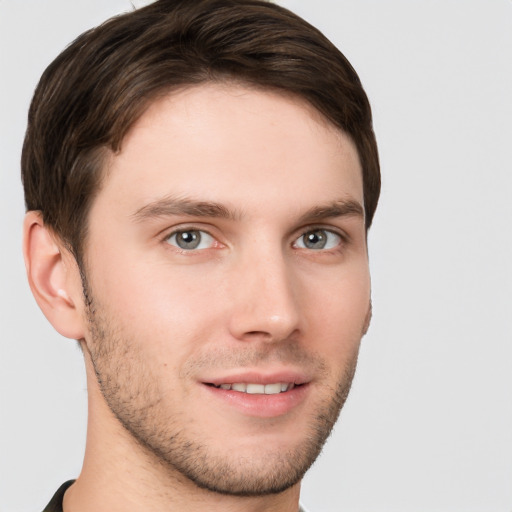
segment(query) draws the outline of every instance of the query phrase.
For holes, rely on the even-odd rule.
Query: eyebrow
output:
[[[240,219],[244,216],[241,210],[233,210],[220,203],[208,201],[197,201],[192,199],[178,198],[168,196],[163,198],[156,200],[138,209],[131,217],[137,222],[141,222],[155,218],[180,215],[203,218],[220,218],[235,221]],[[335,218],[353,216],[364,218],[364,209],[358,201],[351,199],[341,199],[321,205],[313,207],[304,213],[299,219],[299,223],[309,223],[329,218]]]
[[[182,215],[194,217],[200,217],[219,218],[231,220],[237,220],[242,216],[240,212],[232,210],[221,204],[215,202],[205,201],[197,201],[189,199],[170,197],[164,197],[148,204],[138,209],[132,216],[136,222],[140,222],[154,218],[178,215]]]
[[[349,217],[360,217],[364,219],[365,216],[364,209],[360,202],[353,199],[341,199],[327,204],[313,207],[300,217],[300,223],[308,223],[330,218]]]

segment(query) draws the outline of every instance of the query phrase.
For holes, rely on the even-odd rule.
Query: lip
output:
[[[299,372],[290,370],[276,372],[264,373],[256,371],[232,373],[205,379],[200,382],[202,388],[210,400],[214,399],[216,404],[247,416],[263,418],[272,418],[289,414],[303,403],[309,394],[311,386],[309,377]],[[295,387],[288,391],[276,394],[267,395],[263,394],[251,394],[214,387],[227,383],[240,383],[269,384],[278,382],[285,383],[294,383]]]
[[[226,383],[235,383],[240,382],[260,384],[264,385],[279,382],[293,383],[297,385],[305,384],[311,380],[308,376],[300,372],[292,370],[283,370],[276,372],[246,371],[244,372],[235,372],[209,378],[202,379],[202,383],[207,384],[213,384],[216,386]]]

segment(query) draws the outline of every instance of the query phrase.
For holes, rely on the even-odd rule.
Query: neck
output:
[[[261,512],[269,510],[276,512],[297,512],[300,486],[298,484],[280,493],[263,496],[245,497],[226,495],[199,488],[198,486],[137,442],[110,411],[99,390],[95,379],[88,368],[89,406],[89,415],[86,450],[82,472],[74,485],[69,488],[64,497],[64,512],[124,512],[128,510],[148,510],[155,512],[175,510],[182,512]]]

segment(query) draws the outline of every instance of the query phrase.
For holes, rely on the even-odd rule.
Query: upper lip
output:
[[[238,383],[270,384],[277,383],[292,383],[298,385],[308,383],[312,379],[303,372],[295,370],[284,370],[272,372],[266,372],[259,370],[245,371],[230,372],[220,376],[214,376],[200,379],[203,383],[216,385]]]

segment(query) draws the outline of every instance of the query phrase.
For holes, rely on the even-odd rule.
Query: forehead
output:
[[[246,207],[255,202],[276,200],[284,203],[286,198],[328,200],[324,195],[331,194],[338,198],[348,195],[362,203],[363,199],[361,167],[355,146],[349,137],[330,123],[305,101],[285,94],[237,85],[216,83],[191,87],[156,100],[126,135],[120,152],[112,156],[107,176],[99,196],[107,194],[128,208],[137,209],[165,194],[180,196],[200,195],[200,199],[226,203],[243,203]]]

